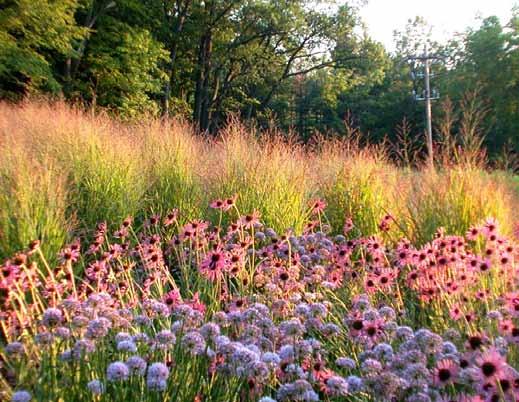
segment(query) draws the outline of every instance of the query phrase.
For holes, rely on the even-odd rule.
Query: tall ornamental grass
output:
[[[31,227],[35,237],[45,233],[66,232],[52,240],[58,243],[101,221],[116,222],[131,214],[140,223],[155,214],[164,215],[173,208],[180,208],[179,220],[186,221],[202,215],[214,223],[220,222],[220,214],[206,210],[209,201],[236,195],[244,211],[258,211],[266,225],[278,231],[290,228],[300,234],[308,216],[310,200],[319,195],[329,206],[322,220],[336,233],[341,232],[343,219],[347,216],[353,220],[356,234],[378,233],[380,220],[389,213],[395,223],[387,236],[395,240],[401,234],[420,244],[432,238],[437,226],[443,226],[454,233],[464,233],[472,222],[489,215],[503,222],[507,234],[516,219],[517,185],[509,173],[488,173],[481,164],[444,164],[435,171],[398,168],[391,161],[383,147],[361,146],[356,142],[321,137],[311,146],[302,145],[278,133],[261,133],[232,120],[214,137],[196,135],[188,124],[180,121],[148,119],[133,125],[123,124],[103,115],[92,115],[59,102],[51,104],[28,102],[20,106],[0,105],[0,129],[2,177],[3,185],[3,227],[10,244],[21,245],[30,237],[25,227]],[[54,228],[56,220],[65,220],[68,224]],[[50,249],[49,257],[58,246],[44,245]],[[4,249],[15,247],[3,244]]]

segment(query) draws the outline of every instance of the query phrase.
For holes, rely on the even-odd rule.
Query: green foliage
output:
[[[73,57],[73,52],[72,44],[85,36],[86,30],[76,25],[74,15],[79,5],[77,0],[62,0],[58,1],[48,0],[37,1],[23,0],[6,1],[0,13],[0,98],[15,98],[22,94],[37,90],[56,92],[60,89],[60,84],[56,78],[54,64],[65,57]]]
[[[90,67],[88,73],[93,79],[92,90],[95,94],[98,105],[115,109],[124,116],[132,117],[143,113],[158,114],[158,104],[152,99],[160,94],[165,77],[165,72],[159,67],[167,58],[168,54],[164,49],[161,43],[154,40],[149,31],[134,28],[114,20],[100,33],[92,40],[92,50],[86,55],[86,60]]]

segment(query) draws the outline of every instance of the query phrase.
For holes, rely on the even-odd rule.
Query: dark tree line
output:
[[[338,4],[298,0],[0,0],[0,98],[15,100],[34,94],[56,95],[91,106],[108,109],[124,118],[137,118],[143,114],[181,116],[189,118],[202,130],[216,131],[231,114],[263,126],[271,124],[295,131],[304,139],[316,131],[344,134],[349,131],[344,121],[357,126],[373,140],[394,139],[404,118],[408,129],[418,135],[423,128],[423,110],[411,97],[413,89],[420,91],[419,85],[412,77],[413,65],[406,57],[420,52],[426,40],[424,20],[410,21],[406,30],[395,34],[397,52],[390,53],[367,35],[354,3]],[[504,27],[495,16],[482,20],[479,27],[468,30],[442,45],[430,41],[431,50],[445,56],[445,62],[432,67],[438,75],[433,82],[450,104],[453,131],[459,131],[462,124],[462,105],[467,93],[477,93],[478,107],[484,116],[479,123],[490,151],[495,153],[506,146],[516,150],[519,146],[519,20],[517,11],[512,9],[509,22]],[[438,140],[445,133],[444,116],[447,106],[435,104],[434,113],[440,120],[437,125]]]

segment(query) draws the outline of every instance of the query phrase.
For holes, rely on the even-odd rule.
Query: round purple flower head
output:
[[[61,323],[63,317],[62,314],[61,310],[57,308],[51,308],[53,307],[46,309],[44,313],[43,312],[42,324],[47,327],[50,328],[54,327]]]
[[[95,379],[87,383],[87,387],[90,392],[95,395],[101,395],[104,391],[104,387],[103,383],[99,380]]]
[[[144,374],[146,370],[147,364],[145,360],[139,356],[130,356],[126,362],[126,364],[128,367],[132,375],[144,375]]]
[[[31,394],[28,392],[24,390],[20,390],[13,393],[11,400],[11,402],[29,402],[32,398]]]
[[[109,382],[122,381],[128,379],[129,375],[129,370],[127,365],[122,362],[118,361],[110,364],[107,369],[107,378]]]

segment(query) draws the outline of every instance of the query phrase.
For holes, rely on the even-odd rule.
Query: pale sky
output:
[[[487,17],[493,15],[498,16],[503,24],[507,23],[511,16],[511,11],[514,4],[519,4],[519,0],[368,0],[368,4],[360,9],[360,13],[368,28],[371,37],[381,42],[390,50],[394,50],[393,35],[394,30],[403,30],[408,20],[418,16],[424,17],[427,22],[433,26],[433,39],[443,41],[453,33],[463,31],[469,26],[475,27],[479,25],[478,16]]]

